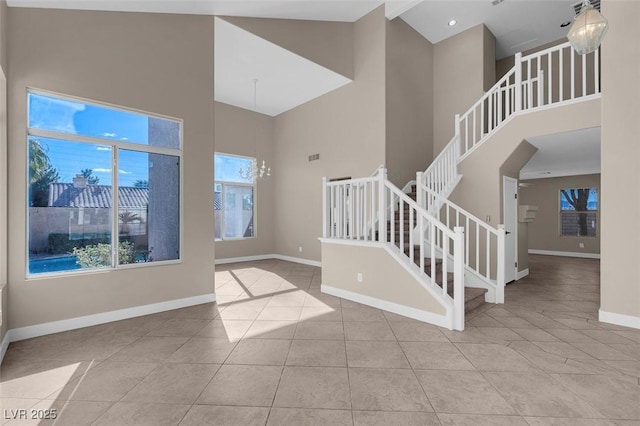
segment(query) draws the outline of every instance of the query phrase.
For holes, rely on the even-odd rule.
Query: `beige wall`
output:
[[[609,21],[609,30],[603,42],[602,69],[602,142],[601,185],[602,189],[601,252],[601,307],[603,311],[640,318],[640,242],[640,228],[636,225],[640,206],[640,199],[637,195],[637,190],[640,186],[640,146],[637,141],[640,134],[640,59],[640,44],[629,40],[640,40],[640,27],[636,24],[640,13],[640,2],[604,0],[602,4],[602,13]]]
[[[260,161],[265,160],[268,167],[274,165],[274,118],[248,110],[215,102],[215,148],[217,152],[255,157]],[[257,179],[257,186],[255,197],[257,207],[255,225],[256,234],[255,238],[236,240],[219,241],[215,242],[216,252],[216,260],[235,257],[250,256],[274,253],[274,234],[273,230],[274,216],[274,178]]]
[[[382,247],[370,247],[346,245],[331,243],[322,243],[322,284],[343,290],[383,300],[440,315],[446,315],[446,309],[410,274]],[[363,282],[359,283],[356,278],[358,273],[363,273]]]
[[[600,174],[586,175],[529,180],[525,181],[530,186],[520,187],[520,205],[531,205],[538,206],[536,219],[528,225],[530,234],[528,248],[542,250],[587,253],[600,253],[600,233],[598,229],[597,238],[575,237],[560,237],[559,212],[560,190],[570,188],[587,188],[594,187],[598,189],[598,195],[601,199]],[[584,248],[579,247],[580,242],[584,244]]]
[[[7,24],[8,6],[7,8],[6,0],[0,0],[0,66],[5,72],[6,77],[7,63]]]
[[[354,77],[353,27],[352,23],[302,20],[269,19],[236,17],[224,17],[225,20],[297,54],[351,79]]]
[[[361,177],[370,175],[385,159],[385,24],[384,7],[380,7],[354,23],[354,82],[276,117],[275,128],[275,165],[273,177],[277,189],[275,195],[275,250],[279,254],[320,261],[320,244],[318,240],[322,232],[322,177]],[[308,155],[320,153],[320,160],[308,162]],[[298,247],[302,247],[303,251],[299,252]]]
[[[10,325],[14,328],[193,296],[213,293],[214,252],[212,211],[214,134],[213,87],[213,18],[202,16],[70,11],[16,8],[9,10],[9,76],[9,132],[11,143],[9,147],[9,243],[12,249],[9,255]],[[26,87],[39,88],[184,119],[183,182],[183,228],[182,263],[169,265],[97,272],[56,278],[25,279],[26,259],[26,160]]]
[[[484,52],[490,38],[487,34],[484,25],[479,25],[438,43],[434,45],[434,71],[433,78],[434,96],[433,100],[434,158],[449,142],[454,134],[454,120],[455,114],[463,114],[483,95],[486,84],[485,75],[488,69],[493,69],[493,79],[495,79],[495,47],[493,48],[494,56],[490,61],[492,65],[485,64],[488,52]]]
[[[484,64],[483,73],[483,77],[484,91],[488,91],[497,81],[496,76],[496,41],[495,37],[487,27],[483,26],[483,66]]]
[[[415,179],[416,172],[425,170],[433,158],[433,45],[399,18],[386,22],[386,163],[389,179],[397,186],[401,188],[409,181]]]
[[[4,337],[8,327],[7,282],[7,183],[7,122],[6,81],[5,77],[7,69],[7,15],[8,11],[5,0],[0,0],[0,296],[2,305],[0,308],[2,310],[0,332],[0,343]]]

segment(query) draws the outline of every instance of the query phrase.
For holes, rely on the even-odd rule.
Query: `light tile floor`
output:
[[[9,420],[19,409],[57,410],[59,425],[398,425],[640,425],[640,331],[598,322],[599,292],[599,263],[595,260],[530,256],[531,276],[507,287],[505,305],[485,305],[468,314],[465,332],[449,331],[320,293],[320,269],[276,260],[217,266],[216,278],[218,304],[208,304],[12,343],[1,367],[2,424],[18,425],[35,424],[39,421]]]

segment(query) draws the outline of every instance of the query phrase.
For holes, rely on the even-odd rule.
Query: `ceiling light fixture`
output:
[[[453,19],[448,22],[448,26],[452,27],[456,25],[457,23],[458,22],[454,19]]]
[[[266,166],[265,160],[262,161],[261,167],[258,167],[256,158],[253,158],[250,165],[246,169],[240,168],[238,172],[240,177],[245,180],[252,180],[254,181],[258,178],[262,178],[266,175],[267,177],[271,176],[271,168]],[[257,112],[257,87],[258,79],[253,79],[254,87],[254,112]],[[256,137],[255,144],[257,147],[257,139],[258,131],[256,128]]]
[[[575,18],[575,20],[569,31],[567,36],[571,45],[578,54],[583,55],[593,52],[599,47],[608,29],[608,22],[588,0],[584,0],[581,11]]]

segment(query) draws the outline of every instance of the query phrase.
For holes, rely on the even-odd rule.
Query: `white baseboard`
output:
[[[134,307],[57,321],[12,329],[7,332],[10,342],[81,328],[137,317],[201,304],[215,302],[216,298],[214,293],[202,295]]]
[[[10,335],[9,330],[5,335],[0,344],[0,365],[2,362],[5,354],[8,348],[10,341]]]
[[[452,329],[452,324],[447,316],[437,314],[398,304],[384,300],[365,295],[322,284],[321,291],[327,294],[349,300],[393,313],[410,318],[439,326],[445,328]]]
[[[245,262],[265,260],[269,260],[275,258],[270,253],[266,255],[258,255],[238,257],[220,259],[216,259],[215,262],[216,265]]]
[[[239,257],[220,259],[216,259],[215,262],[216,265],[233,263],[237,263],[255,261],[275,259],[280,260],[312,266],[321,267],[321,262],[312,260],[288,256],[277,254],[268,254],[264,255],[259,255]]]
[[[520,279],[524,278],[529,275],[529,270],[528,268],[521,271],[518,271],[516,276],[516,280],[520,280]]]
[[[545,255],[554,256],[575,257],[579,258],[600,259],[600,253],[588,253],[574,252],[554,251],[533,249],[529,249],[528,252],[530,254]]]
[[[299,258],[287,256],[277,254],[273,254],[273,258],[280,260],[292,262],[311,266],[320,267],[321,267],[321,262],[302,258]]]
[[[601,308],[599,311],[599,321],[632,328],[640,329],[640,317],[633,316],[604,311]]]

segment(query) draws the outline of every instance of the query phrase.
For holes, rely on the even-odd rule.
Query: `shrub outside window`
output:
[[[233,155],[216,153],[214,159],[215,181],[214,200],[215,240],[250,238],[255,237],[255,184],[254,179],[245,179],[239,174],[240,169],[246,170],[251,167],[254,158]]]
[[[71,271],[123,267],[180,259],[181,205],[180,201],[181,121],[37,91],[28,91],[28,257],[27,274],[31,276],[52,273],[67,273]]]
[[[595,188],[573,188],[560,190],[560,236],[597,237],[598,207],[598,190]]]

